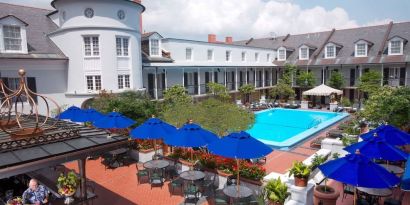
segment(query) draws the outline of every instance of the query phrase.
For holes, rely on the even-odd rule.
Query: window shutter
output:
[[[27,82],[28,88],[32,91],[36,93],[37,92],[36,85],[36,81],[34,77],[27,77]],[[36,103],[38,102],[37,100],[37,96],[32,96],[30,97],[34,97],[33,98]]]
[[[188,73],[184,73],[184,87],[187,87],[188,85]]]
[[[383,71],[383,85],[387,85],[388,84],[389,72],[389,68],[384,68]]]
[[[407,68],[404,67],[400,68],[399,85],[401,86],[404,86],[405,84],[406,69]]]

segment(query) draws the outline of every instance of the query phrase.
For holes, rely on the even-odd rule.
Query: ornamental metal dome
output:
[[[33,92],[28,86],[26,82],[25,71],[24,69],[19,69],[18,73],[20,77],[19,84],[16,90],[12,90],[5,85],[3,81],[0,82],[0,91],[2,95],[0,110],[0,129],[11,135],[12,138],[22,138],[38,136],[43,134],[45,130],[52,128],[59,121],[55,120],[51,123],[46,123],[49,121],[51,112],[50,107],[53,104],[56,108],[57,115],[60,113],[60,108],[56,101],[46,96]],[[46,107],[46,111],[44,116],[39,114],[39,105]]]

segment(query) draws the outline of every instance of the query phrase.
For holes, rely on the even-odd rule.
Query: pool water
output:
[[[273,147],[281,149],[287,149],[304,140],[323,129],[339,121],[348,116],[347,113],[326,112],[316,111],[298,110],[290,109],[277,108],[261,111],[256,113],[256,121],[252,128],[246,131],[255,138]]]

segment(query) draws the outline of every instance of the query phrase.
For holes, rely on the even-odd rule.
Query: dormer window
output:
[[[335,58],[336,56],[336,46],[334,45],[327,45],[325,49],[325,58]]]
[[[309,48],[304,46],[300,48],[299,51],[299,60],[308,60],[309,58]]]
[[[14,51],[21,52],[22,50],[22,45],[21,28],[20,26],[8,25],[4,25],[3,28],[4,49],[7,52],[16,52]]]
[[[286,59],[286,49],[285,48],[281,48],[279,49],[278,50],[278,61],[285,61]]]
[[[150,39],[150,56],[159,56],[160,54],[159,39]]]
[[[391,40],[389,43],[389,55],[401,55],[403,54],[403,50],[402,47],[403,41],[401,40]]]
[[[355,46],[355,56],[358,57],[366,57],[367,55],[367,44],[365,43],[357,43]]]

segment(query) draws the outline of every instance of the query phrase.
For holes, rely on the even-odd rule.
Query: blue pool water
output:
[[[286,149],[311,136],[321,130],[335,123],[348,116],[348,113],[323,112],[317,111],[298,110],[290,109],[277,108],[261,111],[256,113],[256,121],[252,128],[246,131],[252,136],[270,146],[281,149]]]

